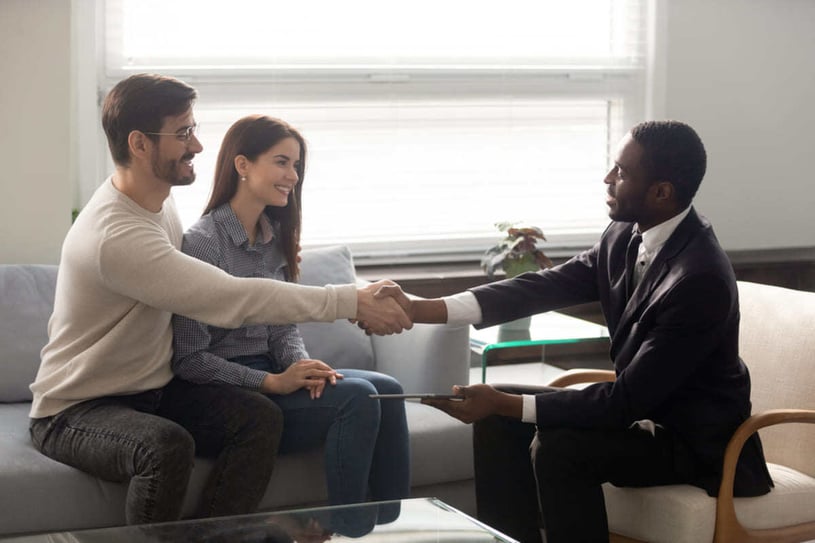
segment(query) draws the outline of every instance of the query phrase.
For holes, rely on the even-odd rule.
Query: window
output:
[[[220,2],[141,0],[107,0],[104,4],[104,56],[99,81],[102,92],[130,73],[153,71],[178,76],[199,89],[195,111],[205,151],[195,160],[198,179],[193,186],[173,189],[186,228],[197,219],[206,201],[220,140],[231,123],[248,113],[262,113],[281,118],[301,130],[310,148],[304,185],[303,246],[340,243],[350,245],[358,261],[452,260],[472,258],[496,240],[495,222],[522,221],[542,227],[553,246],[589,244],[607,224],[602,182],[610,150],[626,129],[644,116],[644,21],[642,0],[506,0],[500,4],[459,0],[414,0],[408,4],[375,0],[301,0],[285,3],[251,0]]]

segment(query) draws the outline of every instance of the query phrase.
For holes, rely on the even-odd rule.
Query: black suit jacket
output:
[[[625,252],[633,230],[633,223],[612,223],[593,248],[552,269],[527,274],[472,289],[482,309],[483,319],[479,326],[486,326],[542,312],[593,301],[600,301],[611,337],[610,353],[617,377],[616,383],[596,383],[582,390],[559,390],[536,395],[537,426],[595,429],[624,429],[641,419],[650,419],[664,427],[691,462],[693,483],[716,495],[720,483],[724,451],[731,434],[751,413],[749,372],[738,356],[739,308],[736,281],[730,262],[718,242],[709,223],[691,210],[657,255],[628,301],[625,292]],[[736,496],[764,495],[772,485],[757,433],[746,444],[739,461],[735,488]]]

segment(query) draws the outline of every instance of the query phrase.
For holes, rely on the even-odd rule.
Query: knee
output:
[[[347,378],[339,382],[337,386],[341,387],[343,394],[352,401],[358,401],[364,403],[370,403],[370,395],[380,392],[371,382],[366,379],[354,378]]]
[[[260,455],[264,451],[271,455],[276,454],[280,443],[284,425],[284,417],[282,409],[273,401],[264,395],[257,393],[253,393],[248,396],[245,408],[242,412],[238,433],[242,435],[244,441],[252,441],[252,447],[256,447]]]
[[[257,393],[253,393],[247,398],[245,414],[246,414],[246,423],[255,425],[276,431],[282,432],[282,429],[284,417],[282,409],[272,400],[263,394]]]
[[[343,395],[345,399],[340,409],[341,415],[352,416],[360,421],[367,420],[373,425],[378,426],[381,416],[380,402],[369,397],[378,392],[372,383],[364,379],[348,379],[339,384],[342,388]]]
[[[533,438],[534,426],[519,420],[497,415],[491,415],[473,423],[473,442],[476,449],[492,446],[498,444],[502,446],[511,444],[512,448],[521,447],[527,447]]]
[[[496,415],[492,415],[479,420],[478,420],[473,423],[473,434],[475,442],[492,439],[492,436],[496,436],[505,432],[504,428],[505,422],[502,417]]]
[[[379,394],[399,394],[403,393],[403,388],[399,381],[393,377],[382,373],[372,373],[369,380]]]
[[[143,439],[135,451],[134,461],[137,473],[143,474],[169,472],[191,472],[195,453],[195,443],[191,434],[180,425],[167,421],[167,423],[158,425],[147,435]]]

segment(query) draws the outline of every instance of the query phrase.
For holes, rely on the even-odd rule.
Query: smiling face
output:
[[[195,173],[192,161],[195,155],[202,151],[203,147],[193,132],[186,140],[184,136],[189,128],[196,124],[191,109],[184,114],[165,118],[160,131],[163,135],[156,136],[158,139],[152,150],[150,158],[152,172],[154,176],[172,186],[180,186],[192,184],[195,179]]]
[[[285,207],[299,180],[297,171],[300,165],[300,145],[294,137],[286,137],[257,157],[254,162],[246,160],[244,174],[245,180],[241,180],[238,186],[238,193],[250,197],[263,206]]]
[[[642,164],[643,148],[628,133],[618,145],[613,166],[603,181],[608,185],[606,202],[609,208],[609,217],[615,221],[639,223],[642,232],[647,229],[652,221],[653,209],[651,200],[655,185],[651,183]]]

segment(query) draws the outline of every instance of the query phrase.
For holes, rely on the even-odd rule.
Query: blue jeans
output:
[[[373,399],[368,396],[375,393],[402,393],[402,387],[396,379],[382,373],[353,369],[337,369],[345,377],[334,386],[327,385],[320,398],[311,399],[308,391],[302,389],[286,395],[267,395],[283,410],[284,426],[280,450],[281,455],[325,446],[325,466],[329,504],[334,505],[364,502],[369,498],[378,501],[403,499],[409,495],[410,476],[409,465],[409,441],[404,401],[392,399],[384,400]],[[234,361],[253,368],[269,371],[270,360],[266,355],[238,357]],[[385,514],[380,516],[379,522],[393,521]]]
[[[215,463],[194,516],[203,517],[250,513],[256,509],[267,487],[280,441],[283,423],[281,409],[263,395],[228,385],[198,385],[175,379],[163,388],[127,396],[105,397],[83,402],[53,416],[30,420],[30,432],[34,446],[45,455],[105,480],[129,484],[125,514],[128,525],[179,519],[195,455],[214,459]]]

